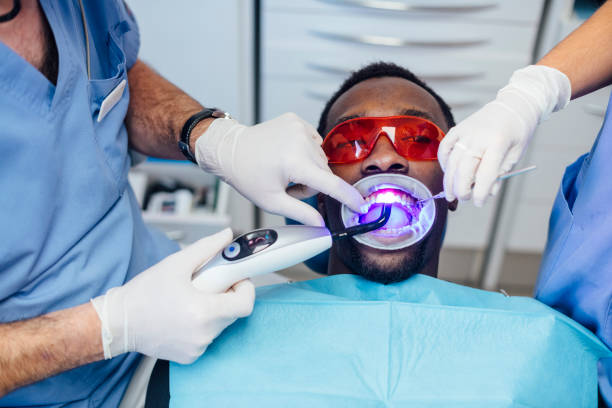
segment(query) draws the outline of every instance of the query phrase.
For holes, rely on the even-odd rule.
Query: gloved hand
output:
[[[112,288],[104,295],[95,298],[91,301],[101,321],[104,355],[107,359],[129,351],[134,351],[158,358],[184,363],[192,363],[205,351],[207,347],[224,329],[238,318],[247,316],[251,313],[254,301],[254,287],[249,280],[239,282],[225,293],[212,295],[198,291],[193,285],[191,279],[195,270],[208,261],[232,240],[232,231],[228,228],[214,235],[207,237],[168,257],[138,275],[121,287]]]
[[[321,147],[322,139],[312,126],[292,113],[286,113],[276,118],[254,126],[245,126],[231,119],[216,119],[196,141],[195,156],[200,167],[219,176],[248,199],[266,211],[282,215],[308,225],[323,226],[324,222],[320,214],[313,208],[288,194],[286,190],[290,182],[301,184],[310,187],[309,192],[312,196],[318,191],[330,196],[345,204],[354,211],[358,211],[365,203],[359,192],[343,180],[332,173],[328,166],[326,157]]]
[[[569,102],[571,95],[571,85],[566,75],[553,68],[537,65],[532,65],[514,72],[508,85],[500,90],[495,99],[451,129],[440,144],[437,156],[444,173],[444,190],[449,203],[455,199],[468,200],[473,196],[474,205],[482,206],[489,195],[494,194],[499,190],[498,176],[510,170],[518,161],[524,152],[537,125],[552,113],[565,107]]]

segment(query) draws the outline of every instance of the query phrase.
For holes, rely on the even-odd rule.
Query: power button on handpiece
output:
[[[223,252],[223,254],[226,258],[231,259],[232,259],[238,256],[240,252],[240,244],[236,242],[233,242],[225,248]]]

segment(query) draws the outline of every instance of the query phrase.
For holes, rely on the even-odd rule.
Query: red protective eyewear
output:
[[[436,160],[439,144],[445,134],[440,128],[430,121],[419,117],[411,116],[391,116],[387,117],[366,117],[351,119],[337,125],[329,132],[322,143],[322,147],[328,158],[328,162],[332,164],[350,163],[365,159],[371,152],[380,136],[384,135],[390,140],[398,154],[409,160],[417,161]]]

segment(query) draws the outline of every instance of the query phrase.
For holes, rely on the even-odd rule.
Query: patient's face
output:
[[[421,273],[436,276],[441,240],[449,206],[445,200],[436,200],[436,218],[434,224],[426,237],[413,246],[393,251],[380,250],[363,245],[350,238],[335,242],[332,248],[328,274],[353,273],[378,282],[389,283],[403,280],[416,273]],[[357,84],[341,96],[331,107],[327,120],[326,134],[337,124],[349,118],[358,117],[378,117],[400,115],[422,116],[436,124],[445,132],[449,130],[443,114],[434,97],[417,85],[405,79],[396,77],[383,77],[370,79]],[[427,161],[410,161],[399,155],[387,137],[379,137],[370,155],[362,161],[345,164],[333,164],[329,167],[337,175],[351,184],[367,176],[385,173],[405,175],[421,181],[434,195],[443,190],[443,174],[437,160]],[[332,231],[344,228],[340,214],[340,203],[330,197],[319,195],[319,208],[328,226]],[[451,210],[456,206],[451,203]]]

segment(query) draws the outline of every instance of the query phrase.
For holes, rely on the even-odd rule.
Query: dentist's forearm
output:
[[[101,337],[100,321],[91,303],[82,305],[26,320],[0,324],[0,397],[15,389],[49,377],[64,371],[92,362],[103,359],[103,351]]]
[[[536,64],[555,68],[564,73],[570,79],[572,91],[572,99],[582,96],[612,83],[612,48],[610,44],[612,37],[612,1],[608,1],[584,23],[556,46]]]
[[[136,150],[148,156],[172,159],[185,160],[184,156],[178,148],[178,143],[183,125],[191,116],[204,108],[201,104],[170,82],[157,73],[143,62],[138,60],[128,72],[128,82],[130,93],[130,103],[125,121],[129,137],[130,146]],[[192,148],[198,135],[203,134],[213,119],[201,120],[192,132]]]

